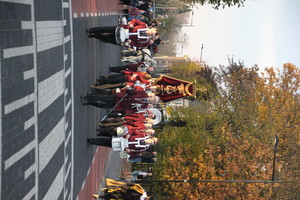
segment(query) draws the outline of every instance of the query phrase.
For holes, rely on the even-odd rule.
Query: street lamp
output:
[[[192,11],[191,22],[191,26],[193,26],[192,23],[193,25],[193,21],[194,11]]]
[[[201,48],[200,59],[200,63],[202,60],[202,54],[203,48],[203,44],[201,44]]]
[[[276,135],[275,139],[274,150],[273,165],[272,182],[273,181],[275,180],[275,167],[276,161],[275,163],[276,157],[276,153],[279,142],[278,141],[278,136]]]

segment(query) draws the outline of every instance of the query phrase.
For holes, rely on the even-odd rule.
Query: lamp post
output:
[[[191,26],[193,26],[193,21],[194,11],[192,11],[191,22]]]
[[[200,63],[202,60],[202,54],[203,48],[203,44],[201,44],[201,48],[200,59]]]
[[[183,45],[181,45],[181,49],[180,52],[176,52],[176,54],[183,54]]]
[[[274,150],[273,165],[272,182],[273,181],[275,180],[275,167],[276,161],[275,163],[276,159],[276,155],[277,149],[279,143],[278,140],[278,136],[276,135],[275,139]]]
[[[191,17],[191,23],[189,24],[183,24],[180,26],[185,27],[190,27],[194,26],[193,23],[194,10],[193,12],[192,10]]]

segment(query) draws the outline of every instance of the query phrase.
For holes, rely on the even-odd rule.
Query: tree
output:
[[[195,83],[197,89],[197,93],[196,95],[199,99],[203,99],[205,100],[209,98],[217,92],[217,87],[215,81],[214,75],[211,68],[208,66],[191,61],[189,62],[181,62],[172,66],[170,76]]]
[[[206,4],[210,4],[213,5],[213,8],[218,9],[221,7],[224,8],[227,6],[227,7],[236,6],[240,7],[245,5],[244,4],[245,0],[182,0],[183,2],[193,4],[198,3],[202,5]]]
[[[167,126],[159,136],[162,142],[158,147],[161,155],[157,164],[154,168],[157,179],[172,180],[182,179],[191,180],[270,180],[272,176],[272,168],[274,141],[275,134],[279,136],[279,143],[275,173],[275,180],[284,180],[284,184],[265,185],[261,184],[204,184],[186,183],[178,184],[172,183],[156,188],[157,194],[162,196],[166,199],[299,199],[299,193],[299,145],[300,103],[299,99],[300,71],[295,65],[288,63],[284,65],[282,72],[271,68],[266,69],[264,73],[260,74],[257,67],[245,68],[242,63],[236,63],[232,61],[227,69],[220,70],[215,81],[218,85],[218,95],[213,96],[207,101],[200,101],[198,106],[173,110],[172,121],[181,120],[186,122],[186,127],[177,127]]]

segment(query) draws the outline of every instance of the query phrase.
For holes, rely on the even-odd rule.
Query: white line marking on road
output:
[[[67,35],[64,39],[64,44],[65,44],[70,41],[70,34],[68,37]]]
[[[71,168],[71,162],[68,166],[65,177],[66,177],[66,178],[64,182],[66,182],[68,176]]]
[[[23,72],[23,79],[26,80],[32,78],[34,78],[35,74],[36,76],[36,71],[33,69],[26,71]]]
[[[33,0],[0,0],[3,2],[17,3],[20,4],[27,4],[32,5]]]
[[[22,29],[33,29],[34,25],[32,21],[22,21],[21,24]]]
[[[69,2],[63,2],[63,8],[69,8]]]
[[[4,162],[4,170],[8,169],[11,166],[23,157],[33,149],[34,149],[35,145],[35,141],[32,141],[23,148],[17,152],[5,161]]]
[[[65,24],[66,24],[66,20],[57,20],[53,21],[37,21],[36,24],[36,28],[38,29],[47,29],[51,30],[55,28],[57,28],[62,29],[62,25]],[[40,31],[42,30],[38,30]]]
[[[68,194],[68,187],[64,192],[64,198],[62,199],[66,199],[66,197]]]
[[[72,135],[72,131],[70,129],[70,131],[65,142],[65,148],[66,148]]]
[[[68,120],[65,125],[65,132],[68,128]]]
[[[68,156],[67,154],[64,160],[64,164],[66,167],[66,165],[68,161]],[[66,175],[65,177],[67,177]]]
[[[38,84],[38,101],[39,107],[38,105],[38,110],[39,114],[41,112],[49,106],[59,97],[63,94],[64,94],[64,74],[62,69],[61,71],[60,71],[48,78]]]
[[[26,180],[30,175],[36,171],[36,165],[37,167],[36,163],[33,163],[24,173],[24,180]]]
[[[64,135],[64,118],[62,118],[51,131],[47,136],[47,137],[40,142],[39,147],[39,161],[40,159],[39,166],[39,172],[40,172],[45,168],[60,146],[64,141],[65,136]]]
[[[63,182],[64,184],[63,175],[64,173],[63,166],[62,166],[59,171],[56,177],[52,183],[50,187],[44,197],[43,200],[49,200],[58,199],[59,196],[61,192],[59,191],[63,190]]]
[[[65,97],[68,93],[68,88],[65,88],[64,96],[65,94]]]
[[[35,124],[35,117],[34,116],[32,117],[26,121],[24,123],[24,130],[26,130],[31,127],[31,126]]]
[[[74,199],[73,195],[74,189],[74,122],[73,124],[74,120],[74,73],[73,75],[74,67],[74,54],[73,27],[73,20],[70,16],[70,31],[71,35],[70,34],[71,44],[71,53],[70,57],[71,61],[71,65],[70,69],[71,75],[71,98],[70,102],[71,102],[72,116],[71,114],[72,122],[72,126],[69,134],[71,135],[71,143],[72,141],[71,148],[71,189],[69,199]],[[71,16],[72,10],[72,1],[70,1],[70,10],[69,8],[70,15]],[[67,104],[68,106],[69,104],[69,103]],[[66,75],[65,76],[66,78]]]
[[[70,101],[72,100],[69,100],[65,108],[65,112],[67,112],[68,111],[70,107],[72,102]]]
[[[34,4],[32,0],[31,8],[31,12],[32,32],[32,39],[33,37],[32,43],[34,47],[33,58],[33,70],[35,73],[33,79],[34,77],[34,120],[35,118],[34,126],[34,130],[35,138],[34,142],[35,156],[35,168],[36,168],[34,172],[35,174],[35,185],[32,190],[35,196],[35,200],[37,200],[39,195],[38,187],[39,185],[39,180],[38,165],[39,161],[38,152],[38,143],[39,145],[38,136],[38,87],[37,68],[37,45],[36,28],[35,13]],[[24,77],[26,77],[25,75],[24,73]]]
[[[13,57],[20,56],[24,55],[31,54],[34,52],[35,48],[34,46],[21,46],[23,47],[18,47],[3,49],[3,57],[4,59]]]
[[[34,96],[35,94],[33,93],[24,97],[14,101],[4,106],[4,113],[5,115],[26,105],[32,102],[33,100],[34,102]]]
[[[81,190],[84,188],[85,184],[85,179],[82,185]]]
[[[35,194],[37,190],[36,186],[35,186],[24,196],[25,197],[21,199],[24,200],[28,200],[32,198]]]
[[[65,80],[71,73],[71,68],[69,68],[65,73]]]
[[[37,29],[37,48],[38,52],[40,52],[46,50],[62,45],[63,41],[63,27],[61,27],[67,24],[66,20],[60,21],[62,20],[58,21],[41,21],[36,23]]]

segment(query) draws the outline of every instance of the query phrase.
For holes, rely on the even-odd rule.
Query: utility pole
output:
[[[275,180],[275,167],[276,161],[275,163],[276,157],[276,153],[278,145],[278,136],[276,135],[275,139],[274,150],[273,165],[272,182],[273,181]]]
[[[192,11],[191,22],[191,26],[193,26],[193,21],[194,11]]]
[[[200,58],[200,62],[202,62],[202,54],[203,48],[203,44],[201,44],[201,49]]]

